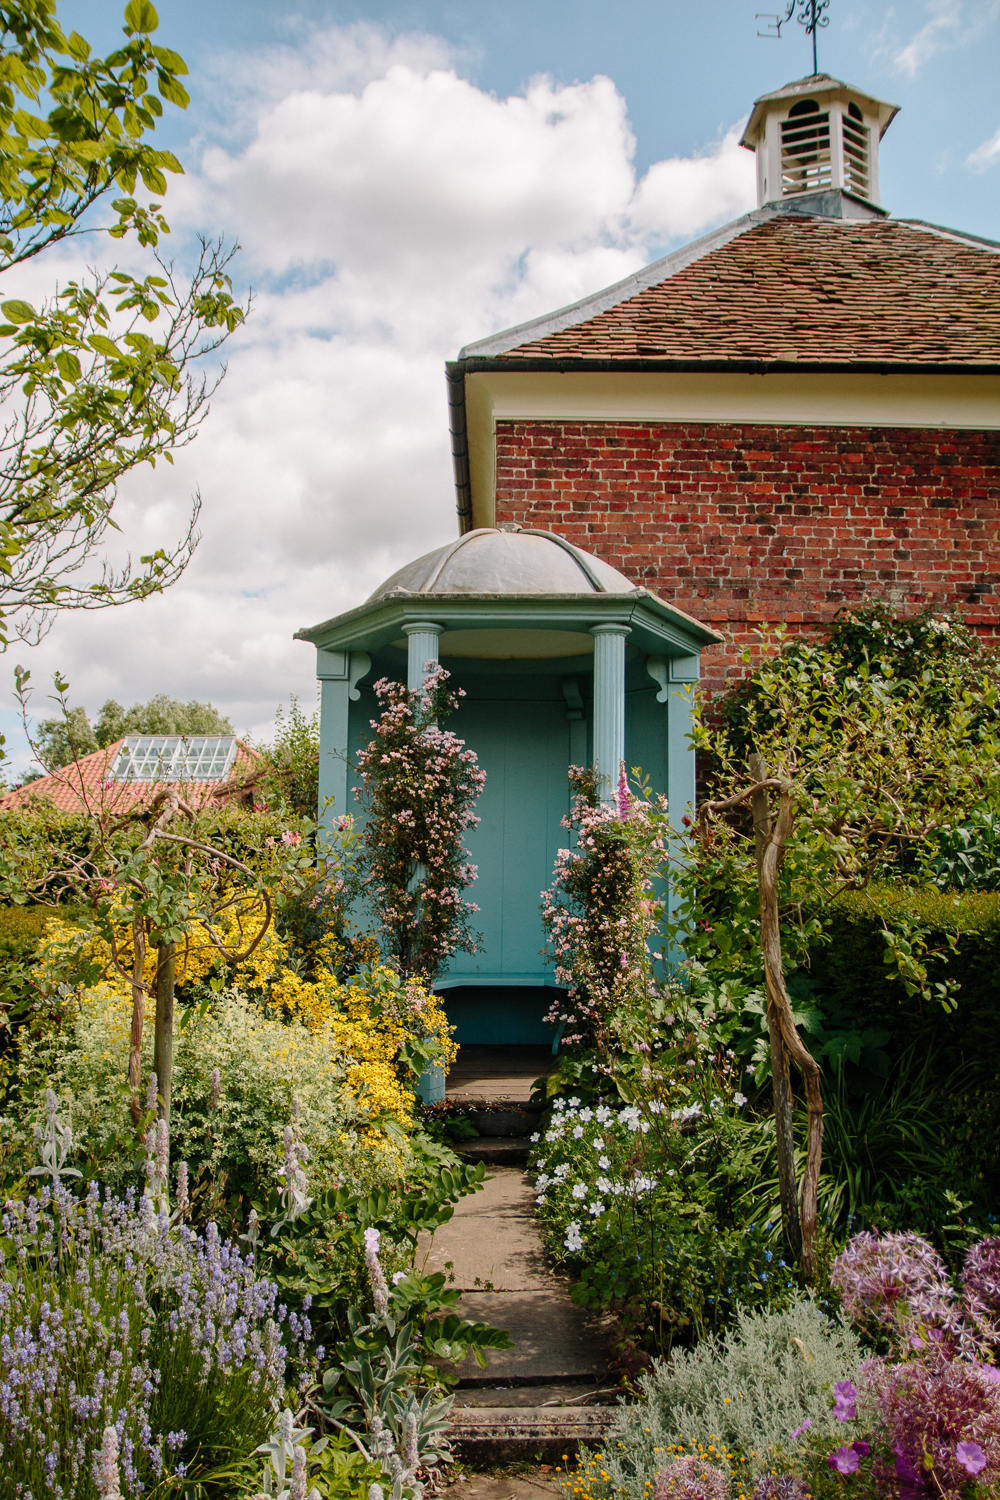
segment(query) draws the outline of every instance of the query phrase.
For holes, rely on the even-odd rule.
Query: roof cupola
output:
[[[880,206],[878,144],[899,109],[825,74],[816,74],[758,98],[740,144],[757,154],[758,206],[844,218],[884,217],[886,211]]]

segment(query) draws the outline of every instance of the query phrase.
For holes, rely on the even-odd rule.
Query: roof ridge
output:
[[[458,360],[500,355],[520,346],[586,321],[679,273],[698,260],[729,243],[734,239],[774,218],[786,216],[768,207],[756,209],[686,245],[618,282],[562,308],[463,346],[459,351]]]
[[[960,243],[970,243],[976,246],[984,246],[992,250],[1000,251],[1000,242],[986,237],[940,225],[919,219],[906,218],[887,221],[897,224],[904,224],[921,232],[932,233]]]

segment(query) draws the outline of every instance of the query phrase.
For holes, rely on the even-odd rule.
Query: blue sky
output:
[[[186,164],[167,195],[171,253],[183,264],[197,231],[239,238],[238,285],[258,293],[251,319],[228,347],[229,373],[200,436],[173,467],[135,475],[122,489],[116,515],[133,553],[150,551],[179,535],[194,490],[202,493],[201,548],[183,580],[162,598],[100,614],[62,617],[39,645],[15,644],[0,665],[0,705],[20,660],[41,689],[57,668],[71,679],[70,700],[96,713],[107,696],[129,704],[158,692],[216,702],[240,729],[265,734],[278,702],[314,700],[313,659],[292,632],[355,605],[402,563],[452,538],[455,526],[442,366],[461,344],[585,296],[755,204],[752,159],[736,142],[755,96],[811,71],[811,46],[794,21],[781,41],[758,40],[755,10],[768,0],[717,0],[712,6],[633,0],[599,6],[593,0],[356,4],[311,0],[293,7],[253,0],[161,0],[159,40],[188,59],[192,105],[157,132]],[[902,107],[882,146],[883,199],[890,211],[1000,239],[1000,0],[830,0],[830,26],[820,36],[820,67]],[[91,239],[6,273],[0,293],[37,299],[88,264],[144,264],[137,250]],[[104,50],[120,36],[115,0],[63,0],[59,16]],[[30,759],[12,712],[0,709],[18,769]]]
[[[420,33],[445,39],[465,76],[500,97],[520,92],[540,72],[567,84],[607,73],[625,98],[636,139],[636,164],[640,172],[661,157],[692,153],[748,110],[756,96],[811,71],[811,48],[803,28],[793,21],[783,28],[781,41],[757,39],[767,25],[754,14],[776,0],[717,0],[709,6],[669,0],[619,0],[614,6],[590,0],[518,0],[436,3],[337,4],[324,0],[292,5],[256,0],[162,0],[160,35],[190,61],[195,98],[193,111],[172,120],[170,134],[179,145],[211,117],[216,84],[206,89],[198,62],[227,53],[308,48],[310,35],[332,24],[375,23],[391,34]],[[903,107],[885,142],[882,170],[887,204],[895,215],[920,217],[1000,239],[1000,178],[970,170],[966,159],[1000,132],[1000,7],[995,0],[829,0],[828,26],[819,37],[819,66]],[[64,11],[88,38],[114,40],[109,0],[70,0]]]

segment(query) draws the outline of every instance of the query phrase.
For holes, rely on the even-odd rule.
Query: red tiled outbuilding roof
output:
[[[0,813],[28,807],[34,802],[44,802],[66,811],[80,810],[122,812],[130,811],[137,803],[149,800],[166,782],[139,780],[112,782],[106,780],[107,773],[124,739],[81,758],[77,762],[10,792],[0,798]],[[242,787],[257,766],[260,756],[251,748],[238,739],[236,755],[228,778],[224,781],[178,782],[186,799],[200,805],[210,801],[225,801]]]
[[[894,365],[900,367],[1000,368],[1000,246],[915,221],[855,220],[772,213],[760,210],[584,302],[462,349],[459,364],[465,369],[551,364],[609,365],[673,363],[708,364]]]

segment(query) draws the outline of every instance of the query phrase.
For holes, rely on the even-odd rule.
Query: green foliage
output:
[[[55,609],[104,607],[157,592],[178,577],[195,546],[194,524],[172,549],[157,547],[142,558],[137,573],[97,558],[109,528],[118,480],[132,468],[164,458],[193,437],[207,409],[208,385],[185,376],[191,362],[215,349],[244,320],[226,271],[232,254],[205,241],[191,281],[182,281],[154,250],[155,272],[144,275],[114,270],[69,283],[39,307],[15,294],[0,303],[0,397],[14,413],[0,441],[0,642],[11,627],[24,639],[38,638]],[[12,269],[66,237],[103,231],[118,239],[134,231],[141,246],[153,248],[168,229],[160,202],[138,203],[137,187],[159,197],[167,190],[166,174],[184,170],[172,153],[155,149],[147,139],[162,116],[164,102],[184,109],[189,99],[180,79],[188,70],[180,56],[151,39],[159,21],[150,0],[131,0],[125,11],[125,42],[106,58],[97,57],[79,33],[63,34],[53,0],[24,0],[4,8],[0,124],[5,146],[0,174],[0,272]],[[93,211],[102,201],[111,208],[111,222],[102,224]]]
[[[1000,894],[992,892],[942,892],[934,889],[876,885],[863,893],[844,893],[824,915],[827,941],[810,952],[814,1002],[824,1014],[836,1009],[849,1010],[858,1025],[876,1027],[887,1032],[887,1051],[896,1059],[914,1043],[922,1054],[933,1057],[939,1080],[967,1064],[976,1067],[989,1063],[998,1019],[995,978],[1000,955]],[[905,926],[918,927],[925,933],[925,962],[931,980],[940,986],[952,982],[957,1009],[949,1016],[906,991],[894,978],[895,958],[886,945],[885,930]]]
[[[164,694],[157,694],[145,704],[137,703],[126,711],[114,700],[107,700],[101,708],[95,728],[96,743],[103,748],[130,734],[220,735],[233,733],[232,723],[210,704],[193,700],[185,704]]]
[[[669,1022],[650,1030],[638,1067],[619,1070],[614,1059],[601,1059],[590,1078],[590,1091],[557,1098],[531,1159],[545,1244],[574,1278],[572,1297],[580,1305],[615,1313],[624,1337],[623,1354],[637,1348],[662,1354],[676,1342],[689,1344],[725,1326],[737,1305],[754,1306],[781,1300],[795,1283],[777,1248],[774,1192],[764,1186],[773,1172],[772,1134],[765,1122],[744,1118],[747,1100],[738,1090],[739,1075],[731,1053],[705,1029],[674,1015]]]
[[[975,685],[983,674],[996,674],[996,653],[975,635],[956,612],[945,613],[930,603],[914,617],[898,617],[885,603],[877,601],[841,611],[826,628],[822,650],[833,659],[824,667],[839,684],[873,675],[921,684],[927,708],[942,720],[950,714],[956,684]],[[710,715],[744,754],[749,751],[761,730],[777,727],[765,677],[754,670],[711,706]],[[807,679],[814,676],[817,646],[809,636],[794,636],[783,644],[783,655],[789,663],[802,665]],[[997,724],[997,705],[985,700],[979,707],[979,722],[983,727]]]
[[[47,771],[58,769],[97,750],[100,746],[89,721],[85,707],[75,707],[59,717],[43,721],[38,725],[36,731],[40,762]]]
[[[55,909],[38,906],[0,906],[0,963],[13,959],[24,959],[34,955],[44,934],[45,925],[55,913]]]
[[[776,639],[773,650],[725,700],[704,710],[695,737],[712,761],[713,790],[720,802],[746,795],[759,766],[770,780],[767,795],[788,805],[791,822],[780,853],[777,894],[786,969],[802,963],[830,936],[831,916],[840,897],[876,883],[928,884],[958,862],[967,827],[989,827],[1000,775],[998,665],[959,620],[928,611],[911,621],[895,621],[881,605],[840,617],[825,641]],[[762,976],[757,947],[757,898],[753,832],[746,803],[733,800],[714,821],[703,819],[676,871],[682,899],[677,921],[688,930],[688,955],[756,985]],[[884,953],[906,995],[950,1005],[953,985],[927,967],[939,955],[935,939],[919,908],[900,903],[881,907]]]
[[[307,717],[301,709],[297,697],[291,695],[287,717],[281,705],[276,711],[274,736],[270,744],[256,747],[264,768],[255,788],[257,800],[269,809],[282,809],[300,817],[317,818],[319,787],[319,752],[320,736],[318,711]],[[347,809],[336,809],[338,816],[346,815]]]
[[[606,1493],[630,1500],[646,1500],[646,1481],[662,1466],[656,1454],[679,1442],[723,1446],[754,1475],[769,1467],[772,1454],[805,1419],[832,1437],[840,1430],[833,1416],[833,1387],[838,1380],[856,1378],[863,1352],[851,1328],[826,1316],[811,1298],[798,1298],[784,1310],[740,1311],[726,1334],[705,1339],[692,1351],[678,1351],[639,1378],[640,1402],[621,1408],[605,1443],[603,1466],[611,1477]]]
[[[353,1058],[331,1052],[330,1037],[267,1015],[232,991],[214,994],[206,988],[205,1001],[179,1008],[175,1038],[170,1140],[174,1161],[188,1161],[196,1217],[201,1223],[214,1218],[227,1233],[241,1229],[252,1201],[267,1196],[293,1099],[297,1097],[317,1191],[342,1181],[353,1191],[395,1179],[397,1163],[367,1139],[369,1117],[343,1085]],[[59,1028],[45,1028],[21,1042],[19,1066],[7,1105],[3,1151],[8,1182],[23,1174],[34,1151],[32,1100],[48,1085],[62,1100],[80,1150],[85,1174],[121,1191],[139,1179],[134,1132],[123,1092],[131,1008],[125,998],[105,986],[82,1005],[74,1006]],[[153,1067],[152,1027],[146,1027],[141,1058],[143,1078]]]

